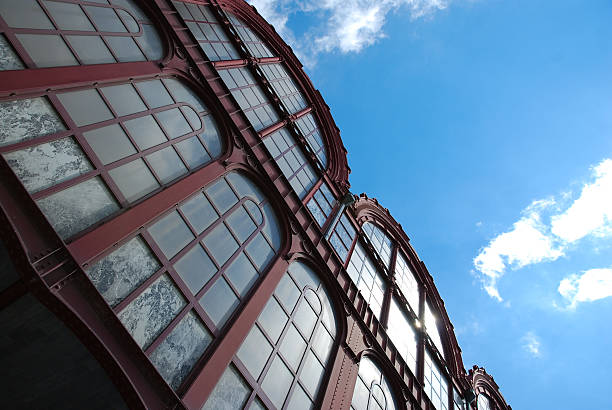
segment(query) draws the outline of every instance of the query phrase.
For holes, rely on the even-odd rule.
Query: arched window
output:
[[[440,333],[437,324],[438,320],[431,309],[429,303],[425,302],[425,316],[424,320],[427,333],[433,342],[438,351],[442,357],[445,357]]]
[[[448,410],[448,383],[446,378],[432,358],[429,352],[425,348],[424,377],[424,388],[425,392],[430,399],[437,410]]]
[[[395,410],[397,407],[394,396],[391,391],[388,381],[378,366],[371,360],[367,357],[363,357],[360,362],[358,376],[351,403],[351,410]]]
[[[145,352],[161,374],[172,387],[177,389],[213,339],[244,300],[280,249],[281,237],[276,216],[264,195],[243,175],[232,172],[210,184],[201,191],[181,203],[174,209],[140,230],[138,234],[86,269],[86,273],[137,343]]]
[[[66,239],[113,214],[121,208],[142,198],[220,156],[222,152],[222,141],[213,118],[200,98],[175,77],[99,86],[71,91],[50,92],[40,97],[0,102],[0,152],[25,187],[32,195],[57,232]]]
[[[373,224],[369,222],[365,222],[362,227],[363,231],[372,244],[375,250],[381,258],[387,268],[390,268],[392,245],[392,241],[380,228]]]
[[[398,286],[413,312],[418,316],[419,314],[419,285],[412,271],[408,262],[401,251],[398,251],[394,271],[395,269],[395,276]]]
[[[478,396],[477,405],[477,409],[480,410],[493,410],[492,406],[491,406],[489,398],[485,395],[483,394],[479,394]]]
[[[164,51],[159,35],[155,28],[134,0],[85,1],[79,0],[3,0],[0,4],[0,15],[9,27],[5,35],[21,49],[23,61],[31,61],[32,68],[142,61],[161,59]]]
[[[414,374],[416,374],[417,341],[416,334],[408,317],[402,310],[397,300],[394,296],[391,301],[388,320],[387,332],[393,343],[402,357]]]
[[[355,246],[347,268],[347,272],[360,291],[366,301],[372,310],[375,316],[379,319],[381,314],[384,295],[386,288],[386,284],[381,273],[376,269],[375,265],[359,242]]]
[[[261,402],[269,409],[310,409],[319,396],[321,386],[325,384],[324,376],[331,365],[330,358],[336,336],[335,316],[327,291],[314,272],[301,262],[294,262],[290,266],[235,356],[233,361],[222,376],[203,409],[220,409],[263,408]]]

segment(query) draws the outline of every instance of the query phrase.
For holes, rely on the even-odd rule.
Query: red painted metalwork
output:
[[[0,308],[29,290],[72,329],[111,376],[130,408],[201,408],[292,261],[301,259],[316,269],[329,292],[337,315],[338,338],[329,360],[333,362],[315,403],[319,408],[349,409],[361,356],[373,356],[388,377],[402,409],[433,409],[423,389],[423,356],[428,342],[424,331],[418,331],[417,374],[413,374],[384,330],[392,294],[406,301],[394,283],[393,268],[398,250],[403,253],[422,287],[418,317],[423,324],[425,298],[441,318],[440,329],[446,360],[441,368],[447,367],[449,384],[463,392],[471,387],[492,397],[500,410],[509,409],[492,378],[482,369],[474,369],[466,378],[460,350],[442,300],[424,264],[418,257],[402,227],[374,200],[362,195],[346,210],[348,219],[358,233],[364,221],[374,221],[394,242],[391,269],[384,265],[364,235],[356,235],[346,260],[341,260],[324,235],[341,207],[337,204],[323,227],[319,227],[305,204],[324,181],[338,200],[348,193],[350,170],[339,132],[327,106],[288,45],[254,9],[242,0],[180,0],[195,4],[209,4],[242,59],[210,62],[169,0],[137,1],[160,32],[166,53],[160,62],[137,62],[35,69],[9,27],[0,20],[0,30],[30,68],[0,72],[0,98],[6,100],[47,94],[53,102],[56,91],[175,75],[190,84],[211,112],[225,141],[222,157],[165,186],[133,204],[128,204],[107,174],[109,167],[94,161],[95,171],[37,194],[29,194],[4,160],[0,158],[0,232],[22,279],[0,295]],[[188,299],[188,303],[147,349],[141,349],[115,315],[140,293],[136,291],[111,309],[82,270],[136,234],[142,235],[161,263],[160,269],[138,287],[142,290],[167,271],[184,296],[191,294],[144,227],[217,178],[233,170],[245,173],[266,195],[279,218],[283,244],[279,252],[223,329],[216,329],[197,302],[207,287]],[[93,175],[101,174],[124,209],[82,233],[67,244],[55,232],[34,201]],[[177,391],[172,390],[147,357],[189,310],[195,310],[216,337]],[[261,139],[284,126],[289,129],[320,178],[303,200],[298,197],[263,144]],[[256,132],[219,76],[218,70],[247,66],[281,119],[263,130]],[[345,270],[357,241],[361,241],[388,282],[380,323]],[[281,62],[309,105],[295,114],[288,114],[257,66]],[[254,58],[248,55],[245,46],[224,17],[223,9],[237,15],[264,41],[277,57]],[[301,133],[295,130],[294,121],[310,112],[316,119],[327,150],[328,166],[322,170]],[[95,156],[80,132],[60,104],[56,104],[69,130],[35,140],[36,144],[60,137],[74,136],[90,159]],[[0,149],[4,151],[32,146],[32,140]],[[134,155],[142,158],[148,150]],[[135,158],[131,156],[113,167]]]

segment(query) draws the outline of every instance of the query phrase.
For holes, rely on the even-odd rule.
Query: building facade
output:
[[[0,0],[0,200],[2,269],[0,279],[0,357],[4,404],[11,408],[363,409],[510,410],[492,377],[478,366],[466,373],[452,325],[429,272],[412,247],[404,230],[375,199],[349,193],[347,154],[330,111],[291,50],[256,10],[241,0]]]

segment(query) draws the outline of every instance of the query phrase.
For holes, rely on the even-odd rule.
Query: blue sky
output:
[[[612,408],[610,381],[612,370],[612,170],[612,3],[607,0],[341,0],[251,0],[299,54],[315,86],[320,89],[333,114],[349,153],[351,191],[376,197],[401,223],[435,280],[456,330],[466,368],[478,363],[492,373],[514,410]]]

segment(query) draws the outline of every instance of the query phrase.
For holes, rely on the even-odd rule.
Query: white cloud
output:
[[[551,198],[532,202],[522,213],[522,217],[512,225],[512,229],[497,236],[488,243],[473,260],[474,265],[478,271],[484,289],[492,298],[502,301],[497,285],[499,280],[507,271],[521,268],[528,265],[555,260],[564,255],[570,245],[586,237],[599,238],[612,235],[612,159],[607,159],[592,168],[593,179],[583,185],[578,198],[572,201],[572,193],[565,192],[558,195],[557,199]]]
[[[250,4],[254,5],[262,16],[272,24],[279,33],[294,49],[305,64],[312,63],[318,53],[338,50],[343,53],[357,52],[385,37],[383,29],[387,15],[402,8],[408,8],[413,19],[429,15],[434,12],[446,8],[450,0],[247,0]],[[290,15],[297,12],[308,13],[321,20],[321,24],[316,27],[312,27],[307,33],[299,38],[286,26]]]
[[[532,356],[537,358],[541,356],[541,343],[538,337],[533,331],[529,331],[523,336],[521,340],[523,349]]]
[[[515,269],[547,260],[554,260],[563,255],[563,248],[550,237],[546,226],[541,220],[541,212],[555,205],[554,200],[545,200],[535,201],[523,211],[523,217],[513,225],[512,229],[499,235],[490,242],[473,261],[476,268],[480,271],[484,289],[492,297],[499,301],[503,300],[497,288],[497,281],[504,274],[508,267]]]
[[[592,269],[582,272],[583,275],[573,274],[563,279],[559,285],[558,290],[561,295],[568,303],[567,308],[574,309],[579,302],[590,302],[612,296],[612,268],[600,268],[598,269]]]
[[[607,159],[592,169],[596,179],[593,183],[584,185],[579,198],[563,213],[552,218],[551,230],[553,234],[568,242],[574,242],[588,235],[606,236],[612,234],[612,159]]]

